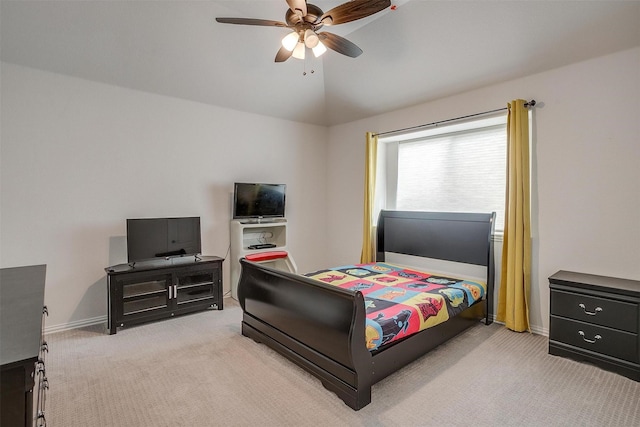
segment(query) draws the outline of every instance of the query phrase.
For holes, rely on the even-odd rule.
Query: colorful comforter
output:
[[[463,311],[477,301],[483,298],[486,292],[486,284],[436,275],[387,263],[373,263],[338,267],[305,274],[311,278],[332,285],[347,289],[358,290],[364,295],[367,315],[366,326],[366,342],[368,350],[376,350],[381,346],[399,340],[417,332],[443,322]]]

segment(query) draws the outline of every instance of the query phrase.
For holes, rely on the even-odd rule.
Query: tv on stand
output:
[[[233,212],[233,219],[238,220],[244,223],[250,223],[273,222],[284,221],[285,215],[286,189],[286,184],[246,183],[234,183],[234,189]]]
[[[127,219],[127,258],[129,266],[133,266],[138,262],[194,256],[197,260],[201,252],[201,240],[200,217],[177,217],[173,218],[149,218]]]

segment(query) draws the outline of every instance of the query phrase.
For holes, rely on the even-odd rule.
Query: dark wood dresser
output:
[[[600,367],[620,374],[640,382],[640,281],[631,280],[564,271],[560,271],[549,277],[550,295],[549,353],[591,363]]]
[[[48,386],[46,377],[44,356],[48,350],[43,338],[43,327],[46,310],[44,306],[44,298],[46,266],[41,265],[0,269],[0,354],[1,364],[0,381],[1,385],[0,400],[0,426],[21,426],[46,426],[44,411],[45,390]]]

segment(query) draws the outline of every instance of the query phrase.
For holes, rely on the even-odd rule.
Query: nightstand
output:
[[[591,363],[600,367],[640,381],[640,281],[630,280],[565,271],[560,271],[549,277],[550,295],[549,353]]]

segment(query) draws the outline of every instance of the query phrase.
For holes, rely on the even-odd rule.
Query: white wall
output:
[[[359,259],[361,244],[365,131],[382,132],[499,108],[512,99],[536,99],[539,103],[533,112],[532,205],[533,262],[530,318],[533,331],[546,333],[548,329],[549,303],[548,276],[561,269],[640,280],[640,114],[640,47],[539,74],[359,121],[330,128],[327,163],[330,167],[327,190],[329,210],[327,218],[329,264],[354,262]]]
[[[0,265],[4,267],[44,263],[48,265],[45,300],[49,308],[48,329],[97,321],[106,315],[107,297],[105,267],[126,261],[125,219],[134,217],[201,216],[203,254],[225,257],[229,244],[230,200],[234,181],[287,183],[287,213],[290,231],[289,246],[299,267],[309,271],[324,266],[325,219],[319,208],[325,206],[326,148],[327,128],[300,124],[97,83],[9,64],[2,62],[1,137],[1,225]],[[229,289],[229,266],[227,260],[224,265],[225,290]]]
[[[287,182],[292,251],[301,272],[360,260],[365,132],[391,130],[498,108],[515,98],[539,100],[533,116],[533,259],[531,320],[534,331],[548,331],[548,276],[560,269],[640,279],[640,48],[623,52],[363,120],[329,128],[299,124],[86,81],[2,63],[0,258],[1,267],[48,263],[46,298],[51,314],[48,326],[80,323],[106,315],[106,281],[103,267],[126,260],[125,218],[143,216],[198,215],[202,217],[203,253],[224,256],[227,250],[231,184],[235,181]],[[225,279],[228,289],[228,266],[225,262]]]

